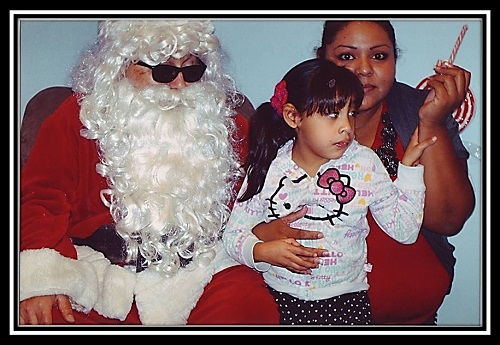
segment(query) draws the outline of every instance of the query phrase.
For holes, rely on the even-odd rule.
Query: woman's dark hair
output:
[[[331,20],[325,22],[323,26],[323,32],[321,42],[321,46],[316,49],[317,55],[319,58],[324,59],[326,52],[326,47],[335,40],[337,33],[344,28],[350,23],[355,20]],[[394,56],[397,61],[399,49],[397,47],[396,40],[395,31],[390,21],[386,20],[367,20],[367,21],[375,23],[379,25],[387,34],[394,47]]]
[[[310,116],[316,112],[325,115],[340,111],[350,101],[353,109],[358,109],[361,105],[364,94],[363,87],[356,75],[344,67],[340,67],[331,61],[320,59],[311,59],[300,63],[287,72],[283,79],[286,83],[287,98],[285,103],[292,103],[301,116]],[[286,123],[281,114],[277,112],[270,102],[264,102],[257,108],[255,114],[250,118],[249,139],[249,152],[244,166],[247,172],[247,186],[239,201],[245,201],[261,191],[271,162],[276,158],[278,149],[291,139],[295,138],[295,130]]]

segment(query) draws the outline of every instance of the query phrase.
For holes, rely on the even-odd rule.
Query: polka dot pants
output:
[[[309,301],[301,300],[284,293],[269,288],[277,303],[281,314],[280,323],[284,325],[367,325],[371,324],[371,314],[370,303],[367,291],[361,291],[342,295],[323,300],[315,300]]]

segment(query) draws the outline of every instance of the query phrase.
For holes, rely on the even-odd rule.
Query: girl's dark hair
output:
[[[286,83],[286,89],[288,94],[286,102],[293,104],[301,116],[310,116],[316,112],[325,115],[340,111],[350,100],[352,108],[357,110],[361,105],[364,94],[362,85],[356,75],[347,69],[339,66],[330,61],[321,59],[311,59],[300,63],[287,72],[283,79]],[[279,148],[296,135],[295,130],[288,125],[283,118],[273,107],[270,102],[264,102],[256,110],[250,120],[249,137],[249,152],[244,166],[247,172],[247,188],[238,200],[245,201],[261,191],[271,162],[275,159]]]
[[[323,32],[321,42],[321,46],[316,49],[317,55],[320,58],[324,59],[326,52],[326,47],[335,40],[337,33],[344,28],[350,23],[355,20],[331,20],[325,22],[323,26]],[[387,34],[394,47],[394,51],[393,51],[395,59],[397,60],[398,56],[399,49],[397,47],[396,40],[395,31],[390,21],[386,20],[367,20],[371,22],[378,24]]]

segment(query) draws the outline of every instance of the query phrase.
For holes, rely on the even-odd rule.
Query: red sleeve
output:
[[[240,157],[240,162],[242,165],[245,161],[248,151],[248,139],[249,123],[246,117],[238,113],[235,118],[236,126],[237,124],[237,129],[235,137],[236,139],[235,143],[239,157]],[[237,194],[243,182],[243,178],[244,177],[240,178],[235,187],[235,194]],[[232,209],[234,201],[232,201],[229,205]]]
[[[237,131],[236,136],[238,153],[240,157],[241,163],[245,163],[244,162],[248,153],[248,141],[249,123],[246,117],[238,113],[235,118],[235,120],[237,127]]]
[[[99,191],[106,187],[105,180],[95,172],[95,166],[98,161],[97,149],[94,141],[83,138],[80,134],[82,127],[79,117],[79,107],[75,96],[70,96],[61,105],[42,125],[25,166],[21,174],[20,215],[20,250],[44,248],[52,248],[69,257],[76,257],[76,252],[70,240],[71,236],[76,235],[82,230],[92,232],[97,229],[96,225],[110,216],[99,196]],[[90,234],[81,234],[84,238]]]

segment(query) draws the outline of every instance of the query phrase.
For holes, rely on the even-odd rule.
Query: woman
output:
[[[422,154],[420,161],[425,167],[426,194],[423,227],[416,243],[409,245],[399,244],[385,236],[370,216],[370,234],[367,238],[368,252],[368,261],[373,267],[367,278],[370,285],[369,294],[374,324],[436,324],[437,311],[451,288],[454,264],[453,247],[447,240],[447,236],[457,235],[475,207],[475,200],[472,186],[468,178],[467,161],[469,155],[458,136],[458,125],[451,115],[464,99],[470,82],[470,73],[456,66],[447,64],[435,67],[436,74],[428,81],[431,91],[418,90],[395,80],[396,63],[398,54],[394,30],[389,21],[325,21],[321,45],[317,50],[317,57],[330,60],[353,71],[364,85],[365,96],[357,118],[355,131],[357,141],[375,150],[381,158],[389,173],[394,179],[397,175],[397,165],[415,128],[419,127],[419,141],[435,136],[440,139]],[[318,232],[305,233],[285,225],[305,214],[298,212],[281,221],[257,226],[253,231],[261,239],[266,241],[280,237],[310,238],[321,236]]]

